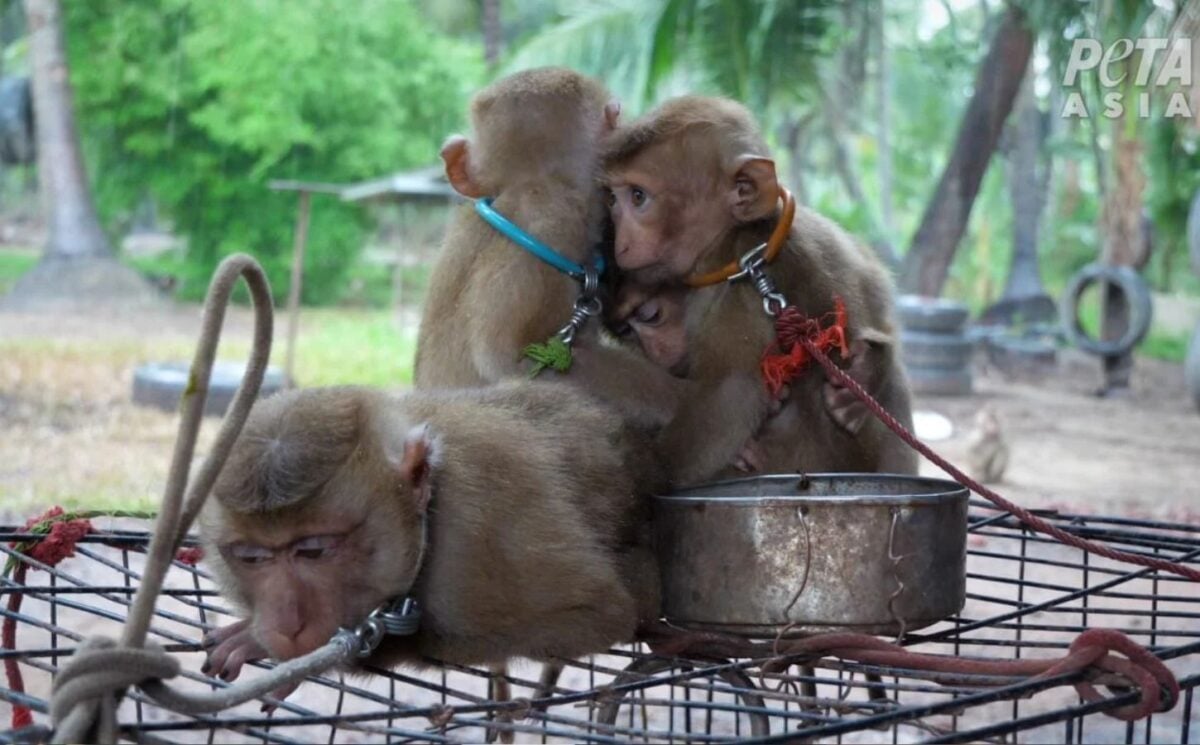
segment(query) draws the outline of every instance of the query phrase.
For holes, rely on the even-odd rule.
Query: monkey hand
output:
[[[870,410],[853,392],[833,381],[827,381],[822,388],[822,393],[826,411],[838,425],[852,435],[857,435],[870,417]],[[846,371],[849,376],[866,388],[871,372],[871,364],[866,353],[869,344],[861,339],[850,343],[850,364]]]
[[[251,627],[251,622],[247,619],[216,629],[205,636],[201,646],[207,649],[207,658],[201,670],[202,673],[218,677],[227,682],[236,679],[245,663],[265,658],[268,654],[264,647],[254,639]]]
[[[751,437],[744,443],[733,464],[737,470],[748,473],[757,472],[763,470],[767,455],[756,437]]]

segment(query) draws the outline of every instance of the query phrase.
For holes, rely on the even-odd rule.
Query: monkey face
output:
[[[285,660],[305,654],[323,646],[340,626],[352,627],[386,598],[359,584],[363,568],[371,557],[367,531],[347,524],[344,517],[324,514],[323,519],[292,526],[285,537],[291,539],[284,543],[267,534],[251,535],[218,546],[220,556],[228,565],[250,607],[253,636],[275,659]]]
[[[640,281],[649,283],[681,278],[693,272],[704,257],[715,254],[739,225],[764,219],[774,211],[779,192],[772,160],[753,156],[740,157],[727,174],[719,166],[716,173],[699,173],[696,166],[670,165],[676,158],[687,158],[690,148],[653,147],[631,159],[626,167],[614,169],[609,173],[610,207],[615,230],[615,258],[620,268],[630,273]],[[692,163],[712,162],[712,153],[698,155]]]
[[[209,561],[224,591],[248,612],[249,630],[255,642],[272,657],[283,660],[306,654],[327,643],[339,627],[356,627],[377,605],[411,589],[421,564],[424,540],[423,523],[439,441],[426,425],[411,426],[400,418],[373,418],[371,414],[386,407],[386,397],[374,391],[346,388],[293,391],[257,403],[201,517],[201,531],[209,548]]]
[[[682,288],[660,288],[656,290],[631,282],[625,282],[617,296],[616,328],[619,335],[635,337],[645,356],[655,364],[678,376],[685,376],[687,361],[686,330],[684,322],[685,292]]]

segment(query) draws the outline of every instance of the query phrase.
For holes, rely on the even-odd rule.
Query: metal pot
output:
[[[682,627],[764,638],[843,630],[891,636],[928,625],[961,611],[965,597],[965,558],[968,496],[965,489],[947,480],[883,474],[819,474],[811,475],[772,475],[706,484],[654,498],[654,518],[663,584],[663,611],[668,621]]]

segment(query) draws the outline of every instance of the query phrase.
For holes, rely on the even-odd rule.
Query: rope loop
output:
[[[54,679],[50,710],[51,716],[56,725],[79,705],[93,705],[99,700],[118,697],[126,688],[150,679],[168,679],[176,677],[181,669],[178,661],[159,646],[153,644],[141,649],[119,648],[113,639],[105,637],[92,637],[85,640],[70,659],[65,662]]]

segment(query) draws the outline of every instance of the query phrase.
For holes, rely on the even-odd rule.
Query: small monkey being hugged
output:
[[[225,595],[245,613],[244,620],[212,634],[208,670],[232,680],[246,661],[266,657],[289,659],[318,649],[341,627],[352,628],[384,602],[405,594],[416,599],[422,611],[419,631],[412,637],[386,637],[370,664],[428,664],[427,658],[459,664],[499,664],[511,657],[581,656],[633,638],[638,623],[658,616],[657,568],[647,544],[644,494],[660,482],[640,437],[609,409],[560,384],[519,383],[486,389],[391,395],[359,387],[284,392],[256,405],[199,521],[210,562]]]
[[[690,96],[672,100],[613,134],[605,158],[605,173],[612,195],[616,261],[636,282],[697,285],[684,296],[686,374],[699,392],[686,398],[658,441],[675,484],[685,485],[720,476],[747,441],[754,437],[763,450],[761,470],[769,472],[804,470],[917,472],[915,454],[879,422],[854,416],[844,423],[819,411],[830,406],[823,373],[814,363],[789,382],[790,393],[781,410],[763,430],[774,403],[760,372],[760,360],[775,338],[774,322],[763,311],[763,300],[752,283],[731,284],[723,280],[753,248],[767,243],[781,219],[781,192],[774,165],[751,114],[741,105],[725,99]],[[845,330],[849,359],[840,360],[902,423],[911,424],[910,395],[894,346],[891,283],[878,260],[831,222],[804,208],[799,208],[777,256],[764,267],[784,298],[807,319],[827,318],[841,299],[848,314]],[[834,391],[832,409],[855,410],[846,392]]]
[[[549,262],[559,260],[579,269],[597,267],[594,249],[603,237],[605,206],[599,180],[599,147],[616,125],[619,109],[601,83],[566,69],[546,68],[520,72],[491,84],[472,99],[471,116],[475,140],[452,136],[441,150],[448,180],[460,194],[475,199],[491,197],[490,209],[461,208],[452,221],[431,279],[419,333],[414,379],[417,388],[478,386],[526,373],[530,364],[521,358],[527,345],[545,343],[567,324],[585,283]],[[634,353],[600,344],[594,320],[576,335],[572,363],[565,377],[636,419],[661,426],[673,413],[678,383]],[[510,236],[515,231],[541,245],[535,249],[522,247]],[[495,221],[507,221],[503,232]]]

